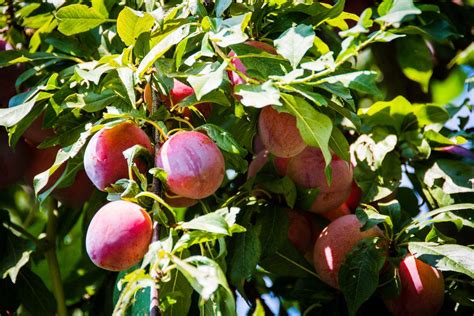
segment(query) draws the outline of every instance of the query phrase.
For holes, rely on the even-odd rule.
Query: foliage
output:
[[[364,12],[353,12],[352,1],[323,1],[259,0],[111,1],[107,0],[75,1],[0,1],[2,36],[18,49],[0,52],[0,67],[24,64],[24,71],[16,80],[17,94],[10,99],[8,108],[0,109],[0,124],[7,129],[10,143],[13,147],[36,119],[43,118],[43,128],[54,128],[54,135],[41,142],[38,148],[61,147],[52,166],[35,177],[33,190],[21,181],[0,191],[0,239],[0,315],[5,311],[50,315],[64,302],[68,312],[125,315],[148,311],[152,289],[158,290],[160,311],[166,315],[235,315],[237,293],[257,316],[271,310],[262,298],[269,294],[279,302],[279,313],[355,314],[381,307],[382,299],[392,297],[399,287],[395,268],[408,251],[444,273],[447,286],[443,314],[472,313],[474,201],[474,171],[472,123],[464,113],[472,113],[474,12],[471,1],[435,2],[431,4],[409,0],[361,1],[367,4]],[[385,239],[365,239],[350,253],[340,271],[341,291],[330,288],[319,280],[312,266],[287,239],[288,223],[285,209],[309,206],[319,192],[296,187],[290,178],[277,175],[270,160],[255,177],[247,178],[248,164],[252,161],[259,109],[268,105],[294,116],[305,144],[320,148],[325,158],[327,178],[336,178],[329,167],[334,154],[354,164],[354,180],[364,193],[356,214],[366,229],[376,225],[384,229]],[[85,146],[94,133],[124,121],[133,121],[149,133],[157,148],[176,130],[204,131],[224,153],[227,176],[217,193],[188,208],[173,208],[165,202],[166,173],[149,165],[149,172],[142,174],[133,162],[143,148],[133,148],[125,152],[131,177],[117,181],[106,193],[96,191],[79,209],[57,203],[53,189],[70,187],[82,165]],[[129,200],[145,207],[159,224],[159,234],[140,265],[119,274],[102,271],[92,265],[84,249],[85,232],[94,213],[108,200]],[[170,95],[174,78],[193,88],[195,93],[175,103]],[[243,43],[249,40],[267,43],[277,50],[274,54]],[[153,110],[148,109],[143,90],[148,83],[153,88]],[[233,89],[228,73],[234,72],[244,80]],[[211,102],[212,112],[209,117],[199,110],[198,104]],[[49,276],[56,271],[50,253],[57,254],[60,279]],[[42,191],[57,172],[61,173],[54,186]],[[236,58],[246,67],[246,73],[236,67]],[[62,286],[64,298],[57,293]],[[377,246],[383,243],[386,253]]]

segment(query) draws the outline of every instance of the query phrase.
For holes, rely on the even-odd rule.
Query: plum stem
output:
[[[48,264],[50,274],[53,287],[53,292],[56,299],[57,305],[57,311],[59,316],[67,316],[67,310],[66,306],[63,286],[61,278],[60,270],[56,252],[57,231],[58,217],[58,213],[57,208],[52,205],[48,205],[48,219],[46,231],[46,239],[50,245],[50,248],[45,252],[45,256]]]

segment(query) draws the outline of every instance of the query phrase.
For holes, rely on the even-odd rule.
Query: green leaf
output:
[[[356,211],[356,215],[358,219],[363,225],[360,229],[364,231],[369,229],[379,224],[384,223],[388,224],[390,228],[393,228],[393,224],[391,219],[389,216],[381,214],[373,207],[369,205],[367,205],[362,208],[358,208]]]
[[[175,256],[173,256],[172,261],[176,264],[177,268],[186,278],[191,285],[201,296],[205,300],[209,300],[213,294],[217,291],[218,287],[221,286],[230,291],[224,274],[219,266],[215,261],[203,256],[194,256],[182,260]]]
[[[283,244],[287,238],[287,234],[281,232],[288,232],[288,216],[285,209],[277,205],[270,205],[262,208],[257,220],[257,224],[256,225],[260,227],[260,231],[265,233],[260,234],[260,239],[262,252],[262,256],[266,256],[273,255]]]
[[[225,219],[217,214],[213,213],[209,213],[196,218],[188,222],[184,222],[181,226],[183,229],[192,230],[197,230],[204,231],[216,234],[230,235],[229,228],[228,224]]]
[[[246,232],[235,237],[235,241],[229,268],[230,278],[232,284],[238,287],[242,285],[242,281],[250,276],[255,271],[262,252],[257,226],[248,226]]]
[[[27,268],[22,268],[17,277],[16,288],[21,301],[25,308],[32,314],[40,316],[47,316],[54,315],[56,311],[56,302],[53,295],[44,284],[40,277]]]
[[[417,118],[419,126],[421,127],[434,124],[443,124],[448,121],[450,117],[448,112],[444,107],[440,105],[430,104],[414,104],[413,109],[414,113]]]
[[[438,159],[433,165],[433,166],[424,172],[423,180],[426,185],[430,188],[437,186],[441,187],[443,191],[448,194],[474,192],[471,181],[474,177],[474,168],[470,165],[459,161],[443,159]]]
[[[234,16],[230,18],[224,20],[220,19],[212,19],[211,24],[212,22],[213,26],[209,33],[210,40],[214,42],[221,47],[227,47],[235,44],[242,43],[248,39],[248,37],[244,31],[251,19],[251,11],[246,13],[238,16]]]
[[[135,104],[136,100],[135,89],[134,91],[135,86],[134,71],[131,69],[127,67],[121,67],[116,70],[118,74],[122,84],[125,89],[128,98],[127,100],[134,109],[136,106]]]
[[[379,96],[380,92],[378,88],[375,83],[375,80],[377,76],[377,73],[372,71],[355,71],[357,72],[346,73],[324,78],[322,81],[333,84],[340,82],[344,87],[356,90],[362,93],[371,94],[369,95]]]
[[[216,4],[215,8],[216,12],[216,16],[218,17],[222,16],[225,10],[232,4],[232,0],[216,0]]]
[[[286,202],[289,207],[293,208],[295,204],[297,196],[297,190],[295,185],[293,181],[287,176],[283,177],[283,178],[276,180],[273,178],[263,182],[259,183],[264,189],[270,192],[278,194],[283,194]]]
[[[25,102],[19,105],[9,108],[4,109],[0,109],[0,126],[11,127],[15,125],[21,121],[25,117],[29,114],[35,104],[37,99],[39,98],[39,94],[35,94],[35,96],[31,98],[31,97]]]
[[[453,271],[461,273],[473,278],[474,278],[474,254],[474,250],[468,247],[454,244],[439,245],[435,243],[419,242],[409,242],[408,247],[409,251],[419,259],[427,263],[441,271]]]
[[[279,54],[288,60],[295,70],[303,57],[309,49],[313,46],[313,42],[315,37],[315,33],[311,26],[300,24],[300,25],[292,27],[283,33],[279,38],[274,41],[278,54]]]
[[[34,243],[30,240],[23,239],[16,236],[6,231],[5,241],[4,239],[5,247],[5,251],[2,256],[0,260],[0,273],[3,278],[9,276],[12,282],[15,283],[20,269],[28,263],[31,255],[36,248]]]
[[[376,245],[380,238],[375,237],[361,240],[346,256],[346,258],[339,271],[339,286],[344,295],[350,315],[355,315],[357,311],[364,302],[370,298],[378,287],[380,271],[384,264],[385,260],[384,250]]]
[[[159,41],[148,53],[143,59],[140,63],[136,71],[137,74],[141,77],[152,65],[155,61],[166,53],[173,46],[177,44],[187,37],[190,31],[190,28],[188,24],[185,24],[180,26],[175,29],[168,32],[161,36]]]
[[[103,109],[111,104],[116,100],[117,96],[115,92],[111,89],[107,89],[99,93],[90,92],[86,92],[82,94],[75,94],[71,95],[65,99],[65,103],[67,107],[72,108],[78,108],[90,113],[99,111]]]
[[[420,10],[414,5],[412,0],[385,0],[384,3],[386,8],[388,3],[393,3],[387,13],[381,11],[379,7],[379,13],[382,16],[375,20],[385,22],[391,24],[398,23],[408,16],[413,15],[421,14],[421,10]]]
[[[243,157],[247,156],[247,150],[240,145],[231,134],[222,128],[216,125],[208,123],[200,126],[195,130],[204,130],[211,139],[216,142],[217,146],[221,149],[229,153],[239,155]]]
[[[339,158],[348,161],[350,160],[350,155],[349,144],[346,138],[342,132],[336,127],[334,127],[332,131],[331,137],[330,139],[329,146]]]
[[[332,132],[333,126],[330,118],[314,109],[313,107],[302,98],[287,94],[281,94],[285,107],[289,113],[296,117],[297,121],[297,126],[305,143],[311,146],[320,148],[326,161],[326,167],[330,164],[332,155],[329,150],[329,142]]]
[[[154,24],[155,20],[151,14],[138,11],[136,11],[126,6],[119,14],[117,20],[117,31],[120,37],[124,43],[128,46],[133,44],[141,33],[145,32],[150,31]]]
[[[365,120],[365,124],[375,126],[390,126],[394,127],[396,131],[400,134],[405,117],[413,111],[413,108],[410,102],[402,96],[399,96],[390,101],[380,101],[375,103],[367,109],[360,109],[358,114]]]
[[[264,83],[257,85],[243,84],[237,85],[235,91],[236,94],[242,97],[241,102],[243,105],[258,108],[262,108],[269,105],[281,105],[280,98],[280,90],[274,86],[271,80],[269,80]]]
[[[433,59],[432,54],[426,43],[424,41],[422,37],[416,36],[407,36],[396,41],[397,57],[398,62],[402,70],[406,77],[420,84],[424,92],[428,93],[430,79],[433,72]]]
[[[68,36],[88,31],[98,26],[107,21],[107,18],[93,8],[87,7],[86,5],[78,4],[74,4],[61,8],[57,11],[56,16],[59,20],[58,29],[60,32]]]
[[[188,77],[187,79],[191,86],[194,90],[196,97],[198,101],[205,95],[218,88],[222,84],[225,72],[227,65],[225,62],[220,65],[216,62],[203,70],[200,75],[193,75]]]
[[[160,297],[161,305],[164,310],[163,315],[168,316],[174,316],[187,315],[190,309],[191,305],[191,301],[193,290],[189,283],[187,281],[185,277],[178,271],[172,271],[171,276],[166,282],[162,282],[160,286]]]

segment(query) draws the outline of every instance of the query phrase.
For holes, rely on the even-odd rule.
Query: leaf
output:
[[[215,142],[219,148],[227,152],[245,157],[248,153],[246,149],[241,146],[229,132],[218,126],[213,124],[205,124],[198,127],[197,130],[204,130],[209,137]]]
[[[215,8],[216,12],[216,16],[218,17],[222,16],[225,10],[232,4],[232,0],[216,0],[216,4]]]
[[[21,121],[25,117],[29,114],[35,104],[39,94],[37,94],[33,97],[28,99],[28,101],[16,106],[4,109],[0,109],[0,126],[11,127],[15,125]]]
[[[422,127],[429,125],[436,124],[443,124],[448,121],[450,117],[448,112],[444,107],[440,105],[430,104],[414,104],[413,109],[414,113],[417,118],[419,126]],[[429,130],[433,132],[435,131]]]
[[[375,20],[385,22],[391,24],[398,23],[408,16],[413,15],[421,14],[421,10],[420,10],[414,5],[412,0],[399,0],[387,1],[384,2],[388,3],[392,2],[390,9],[385,14],[381,14],[379,7],[379,13],[382,16]]]
[[[209,213],[195,218],[188,222],[184,222],[181,226],[183,229],[192,230],[197,230],[204,231],[217,234],[230,235],[229,228],[228,224],[225,219],[217,214],[213,213]]]
[[[424,41],[422,37],[418,36],[407,36],[396,41],[397,57],[398,62],[402,70],[406,77],[420,84],[424,92],[427,93],[428,91],[430,79],[433,72],[433,59],[432,54],[426,43]]]
[[[62,33],[68,36],[88,31],[98,26],[107,21],[107,18],[93,8],[87,7],[86,5],[78,4],[75,4],[60,8],[57,12],[56,15],[59,21],[58,26],[58,30]]]
[[[251,11],[246,13],[238,16],[234,16],[230,18],[224,20],[220,19],[212,19],[211,23],[215,26],[210,30],[209,35],[210,40],[214,42],[221,47],[227,47],[236,44],[245,42],[248,38],[244,31],[251,19]]]
[[[196,97],[198,101],[205,95],[218,88],[222,84],[224,76],[225,70],[227,65],[225,62],[221,64],[216,63],[209,67],[208,67],[206,72],[202,74],[189,76],[187,79],[191,86],[194,90]]]
[[[277,50],[278,54],[286,58],[290,63],[295,70],[296,68],[303,57],[309,49],[313,46],[313,42],[315,37],[315,33],[311,26],[301,24],[297,26],[293,26],[282,34],[278,39],[274,40],[275,46]]]
[[[29,261],[31,255],[35,249],[35,245],[32,241],[17,237],[6,230],[6,236],[4,237],[5,249],[0,260],[0,273],[3,278],[10,276],[12,283],[16,283],[17,276],[20,271]]]
[[[458,161],[443,159],[438,159],[433,165],[433,166],[424,172],[423,181],[429,188],[436,186],[442,188],[443,192],[449,194],[474,192],[471,181],[474,177],[474,169],[471,165]]]
[[[229,268],[230,280],[233,285],[237,287],[241,286],[243,280],[247,278],[255,271],[261,255],[262,251],[259,236],[259,232],[255,226],[248,226],[246,232],[235,237],[235,241]]]
[[[257,223],[256,225],[260,227],[260,231],[265,233],[260,234],[260,239],[262,252],[262,256],[267,256],[272,255],[280,248],[287,238],[287,234],[281,233],[288,231],[288,217],[285,209],[276,205],[270,205],[267,207],[263,207],[257,219]]]
[[[384,215],[379,213],[374,207],[369,205],[357,208],[356,213],[357,218],[363,225],[360,230],[365,231],[377,225],[382,223],[386,223],[389,227],[393,229],[393,224],[390,216]]]
[[[166,282],[161,283],[160,290],[160,299],[162,307],[166,301],[166,307],[164,310],[163,315],[168,316],[174,316],[187,315],[190,309],[191,305],[191,301],[193,290],[189,283],[187,281],[183,274],[179,273],[179,271],[171,271],[171,278]]]
[[[470,278],[474,278],[474,250],[465,246],[453,244],[439,245],[435,243],[419,242],[409,242],[408,247],[409,251],[419,259],[427,263],[441,271],[455,271],[469,276]]]
[[[293,208],[295,204],[297,196],[297,190],[295,185],[293,181],[287,176],[277,180],[273,179],[259,183],[264,189],[270,192],[278,194],[283,194],[286,202],[289,207]]]
[[[241,84],[237,85],[235,91],[236,94],[242,97],[241,102],[243,105],[258,108],[262,108],[269,105],[282,105],[280,101],[280,90],[274,86],[271,80],[269,80],[264,83],[259,85]]]
[[[329,146],[334,152],[338,157],[346,161],[349,161],[350,159],[349,143],[343,133],[337,127],[333,127],[333,128],[329,144]]]
[[[54,315],[56,311],[56,302],[53,295],[44,284],[40,277],[27,268],[23,268],[18,275],[16,285],[17,291],[21,301],[25,308],[32,314],[40,316],[47,316]]]
[[[356,90],[360,92],[376,96],[380,96],[380,92],[378,88],[375,83],[375,80],[377,76],[377,73],[372,71],[356,71],[356,72],[341,74],[329,77],[322,79],[323,82],[327,82],[333,84],[339,82],[345,87]]]
[[[128,46],[133,44],[141,33],[145,32],[150,31],[154,24],[155,20],[151,14],[134,10],[126,6],[119,14],[117,20],[117,31],[120,37],[124,43]]]
[[[311,146],[320,148],[326,161],[326,166],[329,166],[331,159],[331,154],[329,150],[329,142],[332,132],[333,127],[331,119],[325,115],[317,111],[308,103],[302,98],[287,94],[281,94],[285,107],[289,113],[296,117],[297,121],[297,126],[305,143]]]
[[[173,46],[177,44],[189,35],[190,29],[189,24],[184,24],[173,30],[163,35],[160,40],[148,53],[142,60],[137,68],[136,73],[141,77],[152,65],[156,60],[162,56]]]
[[[344,262],[341,266],[339,272],[339,286],[344,295],[350,315],[355,315],[362,303],[369,299],[378,287],[379,279],[379,274],[384,264],[385,260],[384,250],[377,246],[378,238],[367,238],[362,240],[347,254]]]
[[[365,109],[359,109],[359,113],[365,121],[365,124],[375,126],[390,126],[394,127],[396,131],[400,134],[405,117],[413,111],[413,108],[410,102],[402,96],[399,96],[390,101],[380,101],[373,104],[369,108]]]
[[[211,297],[217,290],[220,285],[229,291],[225,276],[217,263],[207,257],[201,256],[194,256],[182,260],[175,256],[173,256],[172,261],[176,264],[177,268],[186,278],[191,285],[201,296],[205,300],[209,300]]]
[[[135,107],[136,97],[134,87],[135,89],[134,71],[131,69],[127,67],[121,67],[116,70],[118,74],[122,84],[125,89],[128,98],[127,100],[134,109]]]

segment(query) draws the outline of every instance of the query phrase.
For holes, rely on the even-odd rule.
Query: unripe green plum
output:
[[[11,148],[8,143],[8,135],[4,130],[0,130],[0,188],[2,188],[12,184],[21,179],[29,163],[31,156],[28,145],[21,139],[18,142],[15,147],[16,148]]]
[[[141,207],[134,203],[126,201],[114,201],[103,206],[94,216],[88,228],[86,236],[86,249],[89,256],[93,263],[99,267],[112,271],[120,271],[125,270],[140,262],[147,251],[152,237],[152,222],[150,217],[146,211]]]
[[[350,164],[334,155],[331,162],[332,174],[332,181],[328,187],[327,179],[324,172],[325,166],[325,161],[320,149],[312,147],[306,147],[301,153],[296,156],[291,158],[288,164],[287,171],[287,175],[299,186],[305,188],[318,188],[319,192],[310,209],[313,213],[323,213],[335,209],[345,202],[351,192],[351,188],[353,177],[353,170]]]
[[[416,316],[420,315],[427,316],[432,316],[437,315],[443,305],[445,288],[443,274],[435,268],[423,262],[412,255],[409,255],[401,261],[399,268],[399,272],[401,283],[401,292],[398,298],[390,300],[385,300],[385,304],[391,313],[396,316]]]
[[[296,118],[290,114],[282,112],[280,113],[275,110],[270,106],[267,106],[261,110],[258,121],[258,128],[260,137],[266,149],[276,156],[286,158],[295,156],[305,149],[306,145],[301,136],[296,124]]]
[[[219,188],[224,178],[225,167],[223,155],[213,141],[207,136],[201,133],[192,131],[186,131],[175,134],[168,139],[159,150],[155,158],[156,165],[164,170],[167,175],[167,185],[169,190],[175,194],[188,198],[195,199],[201,199],[210,196]]]
[[[315,269],[321,280],[332,287],[339,289],[338,274],[341,266],[344,261],[346,256],[359,241],[368,237],[383,237],[382,231],[377,227],[373,227],[368,230],[361,232],[360,229],[362,226],[355,215],[345,215],[330,223],[320,234],[315,244],[313,254],[313,261]]]
[[[151,153],[153,153],[152,145],[146,133],[136,125],[130,122],[123,122],[111,128],[102,129],[93,136],[87,145],[84,156],[84,168],[89,178],[96,187],[103,192],[107,187],[114,183],[118,180],[124,178],[128,178],[128,167],[126,159],[123,154],[124,151],[136,145],[140,145],[144,147]],[[136,162],[142,172],[144,165],[138,160]]]

